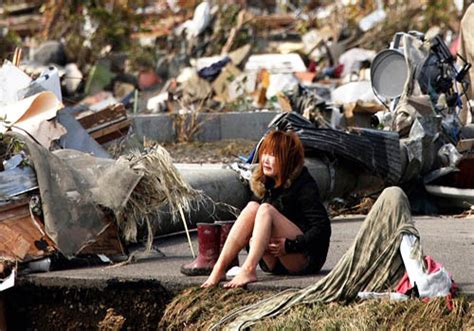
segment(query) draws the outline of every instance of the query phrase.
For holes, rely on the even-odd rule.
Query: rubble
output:
[[[186,224],[181,208],[192,214],[192,200],[200,195],[185,183],[164,152],[157,147],[148,149],[141,144],[141,152],[118,157],[109,151],[111,143],[126,144],[132,135],[134,114],[169,114],[177,141],[193,141],[203,127],[201,113],[280,111],[268,129],[295,130],[304,143],[308,161],[325,199],[334,205],[333,214],[362,210],[368,210],[363,203],[345,204],[355,192],[361,199],[376,194],[388,185],[398,185],[408,193],[421,213],[427,212],[426,204],[436,201],[439,208],[470,209],[474,201],[473,184],[470,180],[474,135],[472,125],[473,72],[470,68],[474,54],[471,26],[474,6],[463,8],[464,14],[453,4],[440,4],[436,11],[426,0],[404,4],[394,1],[314,3],[308,0],[298,8],[287,2],[260,2],[170,1],[165,2],[119,1],[100,5],[30,2],[2,5],[0,57],[5,60],[0,68],[0,136],[19,141],[24,148],[12,152],[11,141],[5,142],[0,183],[1,275],[13,277],[11,272],[51,270],[57,256],[71,259],[101,255],[99,263],[110,263],[113,257],[129,255],[127,244],[146,238],[148,250],[158,227],[151,219],[160,217],[158,210],[170,199],[173,217]],[[251,156],[239,158],[233,179],[238,178],[255,162],[256,145]],[[157,165],[173,169],[169,183],[162,182],[165,175]],[[173,184],[186,199],[180,200],[172,190]],[[235,190],[246,189],[242,183]]]

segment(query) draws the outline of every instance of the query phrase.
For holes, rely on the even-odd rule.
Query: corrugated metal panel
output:
[[[272,126],[282,129],[295,131],[299,136],[306,150],[310,152],[314,151],[327,153],[337,158],[341,158],[378,175],[389,185],[397,183],[401,176],[400,144],[398,134],[393,132],[365,129],[357,129],[358,132],[350,133],[332,129],[325,129],[315,128],[311,123],[298,113],[292,112],[280,117]]]
[[[0,199],[6,200],[10,198],[38,188],[37,180],[35,173],[31,167],[26,166],[24,167],[18,167],[0,172]]]

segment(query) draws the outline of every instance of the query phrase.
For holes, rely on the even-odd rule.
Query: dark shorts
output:
[[[325,261],[321,261],[321,258],[317,258],[309,256],[305,265],[300,271],[296,272],[292,272],[286,269],[279,259],[277,261],[275,266],[273,270],[270,270],[263,259],[260,260],[259,263],[260,268],[265,272],[267,272],[278,275],[302,275],[317,274],[321,269]]]

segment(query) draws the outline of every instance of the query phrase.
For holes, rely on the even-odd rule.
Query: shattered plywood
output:
[[[9,259],[19,261],[25,261],[41,257],[54,250],[54,244],[49,237],[45,234],[43,225],[34,215],[30,214],[29,205],[29,199],[23,199],[23,200],[5,205],[0,207],[0,256]]]

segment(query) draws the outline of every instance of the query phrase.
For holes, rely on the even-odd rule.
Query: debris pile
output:
[[[0,260],[0,272],[3,277],[2,290],[13,286],[16,272],[26,273],[97,264],[109,263],[113,260],[122,259],[129,253],[125,244],[136,242],[147,235],[147,251],[151,250],[153,234],[159,227],[158,220],[165,207],[170,210],[173,220],[179,220],[177,215],[182,215],[182,221],[186,222],[184,215],[192,209],[191,202],[199,204],[206,196],[191,187],[183,181],[166,150],[159,146],[148,149],[146,153],[138,153],[113,160],[99,143],[105,143],[118,137],[116,133],[130,125],[124,106],[120,102],[97,108],[82,105],[74,108],[64,108],[57,69],[49,68],[34,80],[10,61],[5,61],[0,70],[0,78],[3,82],[0,92],[0,112],[2,119],[0,123],[1,169],[0,201],[2,237]],[[145,234],[138,235],[140,227],[145,230]]]
[[[1,273],[14,279],[16,272],[27,273],[122,261],[131,253],[128,249],[129,244],[142,240],[146,242],[146,252],[150,252],[154,233],[161,232],[161,216],[171,213],[171,222],[186,221],[184,217],[198,204],[210,198],[185,183],[172,163],[167,151],[158,146],[144,154],[137,153],[117,160],[96,157],[71,149],[61,149],[51,152],[28,137],[20,134],[9,133],[3,135],[2,146],[6,146],[5,170],[0,173],[2,180],[1,191],[1,224],[2,230]],[[15,283],[5,280],[2,285],[9,287]]]
[[[427,1],[318,2],[314,1],[240,1],[236,3],[221,1],[129,1],[68,2],[62,1],[6,3],[2,8],[0,57],[5,58],[0,70],[0,168],[0,237],[0,275],[11,277],[1,283],[3,288],[10,286],[16,271],[53,270],[55,264],[90,263],[92,254],[98,263],[109,263],[110,257],[127,255],[126,243],[140,240],[142,227],[147,229],[148,250],[158,225],[153,223],[163,206],[169,207],[176,219],[185,222],[183,212],[192,210],[191,201],[200,203],[206,198],[183,181],[166,151],[159,147],[113,159],[107,149],[111,142],[131,135],[133,116],[138,113],[166,113],[172,116],[178,141],[190,141],[200,128],[199,114],[203,112],[245,112],[275,110],[281,112],[268,127],[296,131],[303,141],[308,158],[323,165],[326,170],[315,176],[318,182],[326,182],[321,196],[345,198],[352,192],[375,195],[388,185],[399,185],[412,195],[412,205],[417,212],[437,212],[426,192],[458,207],[466,207],[464,201],[474,204],[473,182],[469,176],[473,160],[474,132],[472,128],[473,80],[474,42],[470,29],[474,20],[474,7],[456,8],[458,2],[435,5]],[[248,173],[248,164],[258,162],[254,153],[236,168]],[[90,256],[83,263],[80,256]]]
[[[114,99],[123,103],[129,112],[175,112],[182,113],[269,110],[288,110],[288,98],[283,93],[295,94],[299,86],[319,102],[306,105],[307,116],[317,104],[321,110],[326,103],[344,104],[343,117],[349,123],[340,123],[341,112],[330,121],[333,126],[360,125],[352,119],[353,112],[369,114],[383,109],[371,91],[367,69],[374,59],[376,53],[388,46],[394,34],[400,31],[428,31],[432,34],[442,33],[447,43],[453,42],[452,51],[459,47],[459,30],[456,25],[464,10],[451,3],[445,3],[435,6],[425,1],[405,3],[399,1],[358,3],[353,1],[324,2],[304,1],[297,4],[243,1],[232,3],[217,1],[175,1],[161,2],[128,0],[117,2],[102,1],[91,3],[66,5],[64,1],[43,3],[34,1],[4,6],[1,24],[5,26],[4,38],[12,41],[0,57],[7,57],[20,42],[27,56],[21,65],[26,72],[37,74],[50,65],[55,65],[62,80],[60,85],[70,104],[107,90],[108,95],[99,97],[101,106],[106,107]],[[30,26],[26,29],[21,24],[27,20]],[[399,19],[416,16],[416,20]]]

